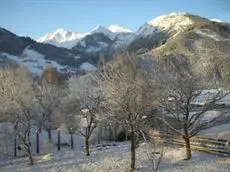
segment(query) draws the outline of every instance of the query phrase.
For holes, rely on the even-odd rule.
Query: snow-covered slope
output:
[[[87,71],[91,71],[96,69],[96,67],[91,64],[87,62],[83,63],[80,67],[80,69]]]
[[[221,23],[224,22],[218,19],[210,19],[210,21],[219,22],[217,23]]]
[[[123,28],[123,27],[115,25],[111,25],[106,28],[108,29],[112,32],[117,33],[128,33],[133,32],[131,30]]]
[[[114,33],[107,28],[103,26],[99,26],[101,25],[98,26],[92,30],[91,34],[98,33],[102,33],[107,36],[112,40],[114,40],[115,36],[116,38],[116,33]]]
[[[116,37],[117,36],[123,33],[131,33],[132,31],[128,29],[126,29],[116,25],[111,25],[107,27],[102,26],[98,26],[92,30],[91,34],[96,33],[102,33],[107,36],[112,40],[114,40]]]
[[[46,35],[36,40],[38,41],[36,42],[47,43],[54,45],[58,47],[62,47],[70,49],[74,47],[77,43],[81,43],[85,37],[86,36],[92,34],[98,33],[102,33],[112,40],[114,40],[116,37],[117,36],[123,33],[131,33],[132,31],[116,25],[111,25],[107,27],[101,26],[99,25],[90,32],[88,33],[73,32],[67,31],[63,29],[57,29],[55,32],[46,34]]]
[[[62,72],[71,72],[73,71],[70,67],[65,65],[61,65],[55,61],[51,60],[45,59],[44,55],[41,54],[35,51],[29,47],[26,47],[24,50],[22,55],[20,56],[19,57],[8,53],[0,53],[0,57],[14,62],[20,66],[23,67],[27,68],[30,72],[36,75],[41,75],[46,68],[48,67],[52,67],[56,69],[57,71]],[[80,65],[79,69],[87,72],[90,71],[94,70],[97,68],[95,66],[87,62],[85,62]]]
[[[221,36],[214,32],[212,32],[208,30],[196,30],[196,33],[203,37],[206,37],[207,39],[207,37],[212,39],[216,41],[222,40],[225,39],[221,37]]]
[[[44,69],[49,66],[56,68],[59,72],[60,71],[64,69],[68,67],[67,66],[63,66],[59,64],[55,61],[45,59],[43,55],[33,50],[28,47],[26,47],[23,52],[22,56],[20,57],[6,53],[0,53],[1,56],[7,59],[11,60],[15,62],[19,65],[26,68],[32,73],[36,75],[41,75]]]
[[[37,42],[47,43],[60,47],[68,48],[72,48],[79,40],[85,37],[88,33],[83,33],[67,31],[63,29],[57,29],[55,32],[46,34],[46,35],[38,39],[37,38]]]
[[[192,21],[189,17],[185,16],[188,14],[186,13],[171,13],[169,14],[160,16],[154,19],[149,21],[142,26],[137,32],[137,34],[143,36],[147,36],[156,33],[160,31],[174,31],[178,32],[182,31],[190,25],[194,24],[193,23]]]
[[[93,29],[92,33],[102,33],[108,37],[113,41],[113,45],[112,46],[114,49],[123,48],[130,44],[134,39],[136,35],[135,33],[128,29],[126,29],[116,25],[111,25],[107,27],[99,26],[94,29]]]
[[[116,142],[114,145],[103,148],[95,148],[95,146],[91,146],[91,156],[85,156],[83,149],[77,145],[72,151],[69,147],[63,148],[58,152],[56,147],[53,147],[51,154],[36,155],[34,156],[35,166],[27,166],[28,161],[26,157],[16,158],[12,158],[8,160],[3,160],[0,165],[0,171],[3,172],[51,172],[56,172],[60,171],[65,172],[121,172],[130,171],[130,147],[129,143]],[[160,162],[158,171],[163,172],[229,172],[230,158],[228,157],[223,157],[212,155],[196,151],[192,151],[193,160],[186,161],[184,160],[185,154],[184,148],[169,146],[165,146],[163,149],[163,156]],[[162,150],[159,146],[155,146],[143,143],[136,149],[136,166],[138,172],[147,172],[154,171],[153,167],[160,157],[157,153],[153,155],[153,152],[161,152]]]
[[[132,32],[128,32],[126,33],[122,33],[116,36],[115,40],[114,41],[113,47],[114,49],[125,48],[133,41],[134,41],[137,36],[137,34]]]

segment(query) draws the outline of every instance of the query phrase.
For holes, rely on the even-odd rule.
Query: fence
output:
[[[230,155],[227,147],[227,140],[221,139],[217,139],[199,136],[195,136],[190,139],[190,142],[191,150],[195,150],[202,151],[207,153],[214,154],[222,156],[228,156]],[[156,133],[152,133],[151,137],[155,140],[153,141],[160,142],[165,144],[169,144],[181,146],[185,146],[185,143],[182,137],[177,135],[168,133],[166,134]]]
[[[74,148],[81,149],[84,145],[84,138],[76,131],[73,132],[66,129],[60,128],[58,135],[58,130],[52,130],[52,143],[49,142],[47,132],[43,130],[40,133],[36,127],[32,127],[30,131],[30,136],[31,150],[33,154],[41,154],[50,153],[59,149],[63,149],[68,148],[66,149]],[[0,124],[0,154],[5,155],[19,157],[24,156],[25,152],[23,148],[23,144],[20,139],[16,136],[12,125],[6,124]],[[103,125],[99,125],[92,134],[90,141],[91,145],[103,144],[109,141],[119,141],[119,133],[125,129],[120,127],[120,128],[116,125],[108,124]],[[57,146],[59,141],[59,147]]]

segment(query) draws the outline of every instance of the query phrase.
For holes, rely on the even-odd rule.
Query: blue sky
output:
[[[143,24],[147,21],[152,19],[160,15],[175,12],[187,12],[209,18],[216,18],[230,23],[230,0],[0,0],[0,26],[9,30],[19,35],[25,36],[29,36],[35,39],[42,36],[46,33],[54,31],[59,28],[63,28],[71,31],[88,32],[98,25],[102,25],[107,26],[111,24],[115,24],[135,31]]]

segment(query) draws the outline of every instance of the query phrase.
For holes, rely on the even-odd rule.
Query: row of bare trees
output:
[[[14,127],[16,135],[22,145],[25,152],[29,159],[30,165],[34,164],[31,148],[31,134],[32,128],[36,128],[39,131],[43,130],[47,131],[48,137],[51,144],[52,142],[52,130],[59,127],[63,124],[72,131],[80,133],[85,139],[86,155],[90,155],[89,149],[90,143],[90,138],[93,132],[101,118],[99,117],[103,110],[102,97],[99,89],[93,81],[91,76],[80,77],[74,76],[68,79],[66,83],[62,85],[59,85],[54,82],[49,82],[55,80],[48,71],[48,81],[46,76],[44,79],[39,78],[35,78],[24,68],[9,68],[0,70],[0,110],[1,114],[0,119],[2,121],[11,123]]]
[[[10,68],[8,69],[1,69],[0,72],[0,109],[2,121],[11,122],[14,127],[15,133],[19,140],[23,144],[23,149],[28,157],[32,166],[34,162],[31,149],[31,136],[30,138],[32,128],[36,127],[38,130],[43,129],[49,131],[50,128],[48,123],[56,106],[58,102],[57,102],[60,92],[56,86],[48,84],[46,81],[39,80],[35,80],[31,74],[27,70],[19,68],[17,69]]]

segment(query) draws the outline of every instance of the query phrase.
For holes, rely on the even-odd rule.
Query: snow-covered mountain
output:
[[[105,35],[110,39],[113,41],[113,45],[111,46],[113,50],[122,49],[126,48],[131,42],[135,39],[136,35],[135,33],[128,29],[126,29],[116,25],[111,25],[107,27],[99,26],[94,29],[93,29],[92,33],[101,33]]]
[[[142,26],[137,32],[137,34],[143,36],[147,36],[158,32],[167,31],[174,31],[178,32],[182,31],[188,27],[188,26],[193,24],[193,22],[187,15],[187,13],[171,13],[169,14],[160,16],[154,19],[149,21]]]
[[[166,15],[162,15],[151,20],[143,24],[135,33],[130,30],[116,25],[112,25],[105,27],[100,25],[94,28],[91,32],[87,33],[71,32],[66,31],[63,29],[59,29],[52,33],[47,34],[36,41],[40,42],[47,43],[60,47],[71,49],[77,46],[82,45],[82,46],[86,45],[86,38],[90,35],[99,34],[99,33],[103,34],[114,42],[111,46],[113,50],[122,49],[127,48],[131,43],[131,45],[141,38],[149,37],[161,33],[166,32],[169,34],[174,35],[183,31],[194,23],[189,14],[187,13],[171,13]],[[103,47],[99,46],[94,46],[90,48],[90,52],[96,51],[104,49],[105,45],[100,38],[101,46],[103,43]],[[100,44],[93,42],[93,45]],[[92,41],[96,41],[93,38]],[[87,43],[90,45],[91,47],[91,43]]]
[[[215,22],[222,23],[224,21],[222,21],[218,19],[213,18],[215,19],[210,19],[210,20]]]
[[[42,44],[35,41],[27,37],[21,37],[16,35],[11,32],[6,30],[7,29],[0,28],[0,67],[7,67],[8,65],[15,66],[21,66],[27,68],[32,73],[36,75],[41,75],[44,69],[51,67],[56,68],[60,72],[65,73],[74,73],[83,72],[94,69],[95,63],[92,62],[87,54],[83,52],[75,51],[63,48],[61,48],[47,44]]]
[[[222,22],[218,20],[208,19],[185,13],[172,13],[170,14],[160,16],[145,23],[135,32],[129,30],[115,25],[111,25],[107,27],[102,26],[98,26],[88,33],[84,33],[67,31],[63,29],[59,29],[52,33],[47,34],[36,41],[33,40],[28,37],[20,37],[0,27],[0,66],[7,62],[8,59],[28,68],[34,73],[40,74],[47,65],[51,65],[60,71],[67,72],[73,69],[86,70],[94,70],[102,54],[106,62],[112,59],[114,54],[124,51],[135,52],[141,55],[149,53],[151,56],[153,52],[167,52],[175,53],[174,51],[178,52],[194,50],[201,44],[201,41],[215,41],[219,43],[219,46],[225,54],[230,54],[229,49],[230,41],[230,24]]]
[[[66,68],[68,66],[63,66],[59,64],[55,61],[45,59],[43,55],[27,47],[23,52],[22,57],[20,57],[6,53],[0,53],[1,59],[6,59],[10,60],[14,62],[18,65],[26,68],[32,73],[36,75],[41,75],[44,69],[48,67],[49,66],[54,68],[58,71],[60,72]]]
[[[116,37],[117,36],[123,33],[131,33],[132,31],[116,25],[111,25],[107,27],[102,26],[98,25],[100,26],[95,27],[92,31],[88,33],[84,33],[67,31],[63,29],[58,29],[55,31],[51,33],[49,33],[38,39],[37,38],[37,42],[46,43],[48,43],[54,45],[58,47],[62,47],[70,49],[74,47],[76,45],[88,35],[91,35],[97,33],[101,33],[108,37],[109,39],[114,40]]]
[[[71,48],[76,45],[76,43],[87,35],[88,33],[73,32],[62,29],[57,29],[55,32],[51,33],[49,33],[38,39],[37,38],[37,42],[46,43],[48,43],[54,45],[58,47]]]
[[[114,39],[116,36],[118,34],[113,32],[107,28],[103,26],[100,25],[98,26],[91,31],[91,34],[100,33],[101,33],[105,35],[111,39],[111,40],[115,40]]]
[[[111,32],[116,33],[128,33],[133,32],[131,30],[127,29],[124,28],[116,25],[111,25],[106,28],[109,29]]]

